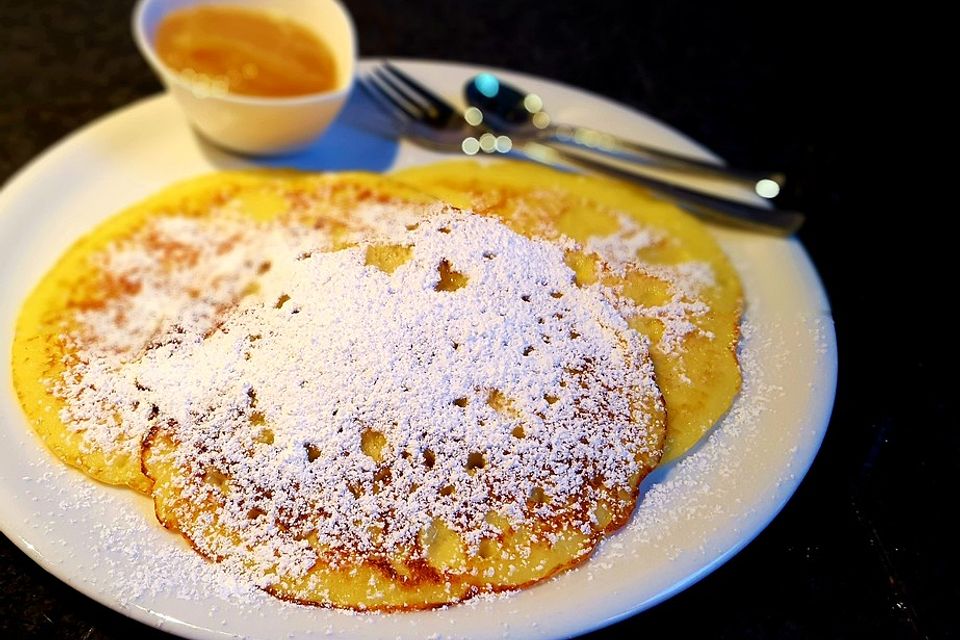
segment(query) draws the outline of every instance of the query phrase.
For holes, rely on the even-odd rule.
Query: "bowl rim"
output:
[[[357,33],[352,16],[340,0],[320,0],[332,4],[342,15],[346,21],[349,38],[348,62],[350,72],[346,81],[336,90],[281,97],[257,96],[220,91],[209,92],[205,97],[241,105],[268,107],[295,107],[335,99],[341,99],[351,92],[355,79],[358,60]],[[165,85],[175,84],[195,94],[196,85],[166,65],[156,52],[152,41],[146,32],[143,20],[147,7],[155,2],[162,2],[162,0],[137,0],[131,16],[131,29],[134,40],[141,54],[160,77]],[[198,0],[193,4],[231,4],[228,2],[219,2],[207,0]]]

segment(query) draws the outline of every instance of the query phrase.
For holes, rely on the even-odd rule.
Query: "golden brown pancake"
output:
[[[556,240],[566,236],[580,245],[567,256],[583,285],[599,282],[618,291],[635,304],[625,310],[632,326],[651,339],[658,381],[665,399],[669,423],[664,460],[676,459],[694,445],[729,409],[742,381],[736,355],[742,302],[741,284],[731,264],[703,225],[686,213],[637,187],[600,178],[558,172],[529,163],[502,161],[485,165],[470,161],[451,161],[397,171],[392,176],[467,210],[496,217],[520,234]]]
[[[197,551],[281,598],[317,605],[382,610],[426,608],[534,583],[586,559],[599,541],[627,521],[639,496],[638,484],[660,460],[665,444],[674,457],[694,443],[727,408],[740,383],[735,354],[740,308],[740,282],[700,223],[630,187],[511,163],[482,168],[474,164],[446,163],[395,173],[400,182],[366,174],[323,176],[262,172],[217,174],[175,186],[107,221],[71,248],[31,295],[19,318],[14,348],[14,382],[32,424],[54,453],[98,479],[151,493],[160,522],[187,538]],[[436,197],[477,211],[478,216],[443,205]]]
[[[646,343],[598,290],[579,289],[560,249],[520,237],[494,221],[442,207],[431,197],[375,176],[238,173],[211,176],[175,186],[104,223],[72,247],[30,296],[19,319],[13,357],[16,387],[33,426],[56,454],[100,480],[151,492],[160,522],[185,536],[202,555],[230,566],[276,596],[312,604],[355,608],[412,609],[454,602],[480,593],[526,586],[585,559],[603,536],[625,523],[637,500],[639,482],[658,462],[664,441],[664,413]],[[314,389],[370,370],[335,354],[374,355],[381,369],[361,387]],[[387,336],[341,326],[345,317],[395,329]],[[331,398],[345,405],[305,420],[297,411],[327,409]],[[341,349],[311,356],[305,345],[341,344]],[[411,333],[434,331],[404,344],[398,326]],[[399,362],[416,345],[425,350],[413,362]],[[363,312],[343,315],[346,303],[367,305]],[[405,397],[416,388],[434,404]],[[340,322],[317,334],[322,319]],[[461,375],[432,381],[435,371]]]
[[[584,559],[604,534],[624,524],[636,503],[639,482],[660,459],[665,419],[646,343],[598,290],[578,288],[560,247],[523,238],[493,219],[451,210],[430,212],[397,229],[385,224],[355,246],[276,260],[261,284],[264,299],[243,303],[218,329],[200,341],[160,345],[124,374],[146,388],[137,397],[158,407],[158,421],[144,445],[143,468],[153,481],[157,515],[165,525],[184,534],[204,556],[226,563],[275,595],[307,603],[370,609],[411,609],[455,602],[477,594],[530,584]]]

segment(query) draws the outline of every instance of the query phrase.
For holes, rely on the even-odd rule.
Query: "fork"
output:
[[[460,110],[390,63],[386,62],[359,79],[359,83],[370,96],[401,125],[400,135],[416,144],[431,150],[475,155],[480,152],[504,155],[531,161],[561,170],[603,174],[637,184],[658,194],[697,216],[728,225],[784,236],[793,234],[804,222],[804,214],[793,211],[762,208],[635,173],[596,158],[530,141],[515,145],[509,137],[495,134],[478,123],[470,123]]]

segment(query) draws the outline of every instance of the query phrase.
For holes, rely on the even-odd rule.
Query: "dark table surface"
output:
[[[868,53],[854,37],[860,18],[840,16],[835,5],[662,2],[649,5],[606,0],[578,3],[429,0],[348,0],[357,25],[362,55],[438,58],[511,68],[577,85],[643,110],[681,129],[736,164],[785,170],[792,180],[787,202],[812,214],[799,236],[819,269],[833,305],[840,350],[839,389],[832,421],[820,454],[794,498],[760,537],[712,575],[661,605],[593,635],[598,638],[634,632],[656,637],[770,638],[953,637],[958,633],[954,610],[960,599],[945,512],[956,502],[952,460],[960,450],[938,364],[947,351],[899,340],[917,318],[896,303],[915,301],[924,292],[894,284],[897,255],[863,264],[865,249],[893,246],[899,231],[894,225],[874,224],[855,232],[848,221],[869,206],[851,178],[869,157],[862,145],[861,109],[871,97],[863,65]],[[5,180],[44,149],[79,126],[161,88],[129,38],[130,1],[54,0],[39,2],[0,0],[0,180]],[[63,638],[89,640],[167,637],[85,598],[41,569],[0,535],[0,638]]]

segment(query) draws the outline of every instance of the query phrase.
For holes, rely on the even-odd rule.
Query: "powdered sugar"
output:
[[[139,446],[152,405],[140,403],[134,410],[123,405],[129,402],[117,373],[120,367],[137,358],[152,341],[183,334],[201,334],[211,330],[225,311],[233,306],[261,271],[269,267],[269,254],[290,252],[325,241],[320,236],[307,237],[303,229],[290,226],[258,224],[220,215],[204,218],[173,216],[157,217],[131,237],[92,257],[104,299],[79,310],[74,314],[74,327],[62,337],[71,354],[68,372],[61,380],[51,382],[54,392],[69,401],[61,412],[61,419],[70,429],[83,433],[86,448],[139,456]],[[142,414],[137,420],[118,420],[117,411],[132,411]]]
[[[627,266],[636,263],[639,251],[664,241],[663,235],[647,226],[642,226],[631,216],[620,211],[616,216],[618,227],[617,232],[603,236],[591,236],[584,244],[584,249],[589,252],[596,253],[603,259],[613,272],[619,275],[625,274]]]
[[[624,279],[630,272],[637,272],[663,282],[670,298],[667,302],[657,305],[630,304],[623,298],[621,308],[629,316],[636,316],[657,320],[663,325],[663,332],[656,346],[664,355],[677,356],[682,354],[685,340],[689,335],[700,335],[711,339],[713,334],[700,328],[698,320],[710,312],[710,306],[704,301],[703,291],[716,285],[712,266],[706,262],[692,260],[673,265],[649,263],[638,257],[643,250],[672,240],[653,228],[638,223],[634,217],[619,211],[616,215],[618,229],[615,233],[603,236],[590,236],[583,245],[583,250],[596,254],[613,275]]]
[[[637,455],[646,452],[659,400],[645,339],[630,330],[603,287],[577,288],[560,246],[522,238],[495,220],[430,206],[417,210],[369,203],[337,218],[354,247],[332,252],[329,236],[293,225],[255,224],[230,217],[230,203],[214,218],[159,218],[136,236],[100,257],[99,268],[121,292],[101,306],[78,314],[79,329],[71,335],[78,357],[56,390],[68,401],[62,417],[94,446],[138,452],[143,435],[154,425],[176,442],[177,490],[190,499],[223,502],[218,521],[240,534],[247,550],[256,549],[256,583],[265,584],[271,571],[300,576],[316,562],[315,543],[334,551],[366,554],[415,547],[418,534],[438,519],[460,534],[470,549],[500,530],[484,517],[493,510],[515,524],[561,517],[592,535],[595,517],[590,507],[601,495],[613,495],[639,471]],[[412,248],[408,261],[389,273],[365,262],[371,242]],[[207,555],[230,556],[236,545],[213,539]],[[235,568],[249,573],[249,560],[238,556]],[[381,440],[375,453],[367,447],[367,437]]]
[[[577,287],[558,247],[517,236],[495,220],[451,212],[430,218],[390,240],[413,246],[411,259],[390,274],[364,263],[366,246],[279,261],[262,283],[264,301],[242,306],[216,333],[153,348],[123,376],[149,389],[136,395],[160,408],[156,421],[179,443],[174,464],[184,472],[178,490],[199,499],[214,496],[225,505],[216,517],[241,536],[267,569],[299,576],[317,560],[306,533],[326,548],[364,555],[412,547],[419,533],[439,517],[474,549],[481,539],[500,531],[484,518],[492,509],[514,522],[563,516],[590,531],[592,514],[584,508],[597,498],[590,479],[599,478],[606,493],[625,486],[639,468],[635,457],[647,448],[650,413],[659,401],[645,342],[601,295]],[[442,261],[467,279],[456,291],[438,291]],[[365,432],[384,438],[382,452],[373,456],[364,446]],[[229,490],[209,485],[211,468],[229,479]],[[233,551],[215,544],[207,552],[221,557]],[[548,496],[541,504],[527,504],[538,489]]]

